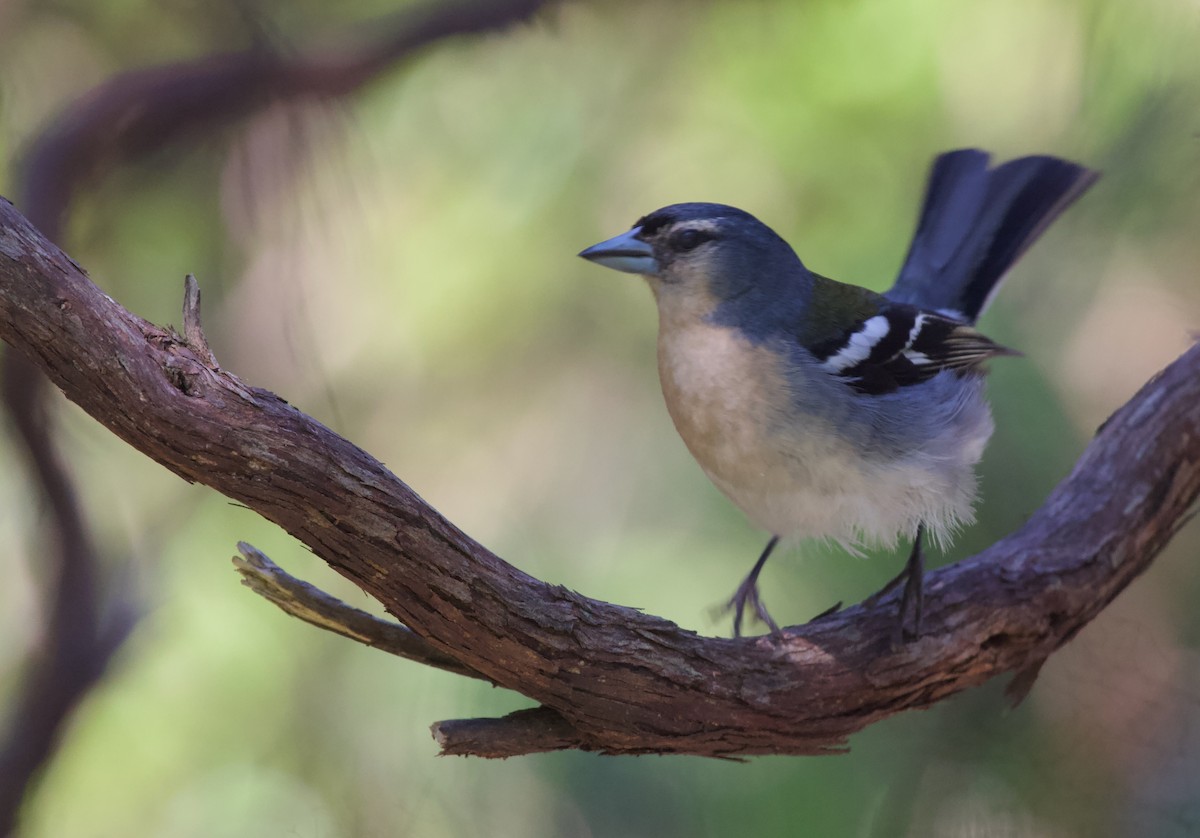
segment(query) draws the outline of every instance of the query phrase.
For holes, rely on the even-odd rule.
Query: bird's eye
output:
[[[704,242],[711,240],[714,236],[709,232],[690,228],[681,230],[671,235],[669,242],[672,249],[678,252],[686,252],[694,249]]]

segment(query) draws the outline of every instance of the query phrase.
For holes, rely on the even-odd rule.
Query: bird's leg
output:
[[[924,524],[918,526],[909,557],[904,569],[876,593],[864,600],[864,605],[873,606],[902,583],[904,587],[900,602],[897,635],[900,640],[912,640],[920,636],[923,611],[923,574],[924,568],[923,545]],[[910,633],[906,627],[910,610],[913,614],[914,629]]]
[[[914,640],[920,637],[923,613],[923,582],[924,562],[922,541],[924,529],[923,524],[918,526],[909,558],[905,570],[907,576],[900,602],[898,632],[901,640]],[[906,626],[910,610],[913,616],[913,629],[911,633],[907,633]]]
[[[779,536],[772,536],[750,572],[741,583],[726,607],[734,609],[734,637],[740,637],[743,615],[747,604],[752,606],[755,616],[770,628],[772,634],[778,634],[780,629],[768,612],[760,597],[757,586],[757,579],[764,565],[779,541]]]

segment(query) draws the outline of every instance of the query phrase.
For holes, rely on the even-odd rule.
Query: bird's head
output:
[[[638,220],[629,231],[583,250],[579,256],[614,270],[643,275],[650,283],[662,312],[679,307],[709,311],[727,301],[748,296],[775,295],[806,271],[788,244],[767,226],[748,213],[727,205],[707,203],[682,203],[661,208]]]

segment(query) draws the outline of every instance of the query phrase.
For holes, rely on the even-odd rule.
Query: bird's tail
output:
[[[908,254],[895,285],[887,293],[888,298],[926,308],[954,313],[973,323],[988,304],[1006,272],[1058,216],[1092,185],[1100,173],[1052,156],[1032,156],[1016,159],[989,170],[989,154],[973,148],[944,153],[934,160],[917,229]]]

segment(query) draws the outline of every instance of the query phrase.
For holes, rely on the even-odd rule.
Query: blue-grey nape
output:
[[[636,226],[627,232],[587,248],[579,253],[580,257],[609,268],[623,272],[646,275],[656,275],[660,269],[659,262],[655,259],[652,247],[638,237],[641,232],[641,227]]]

